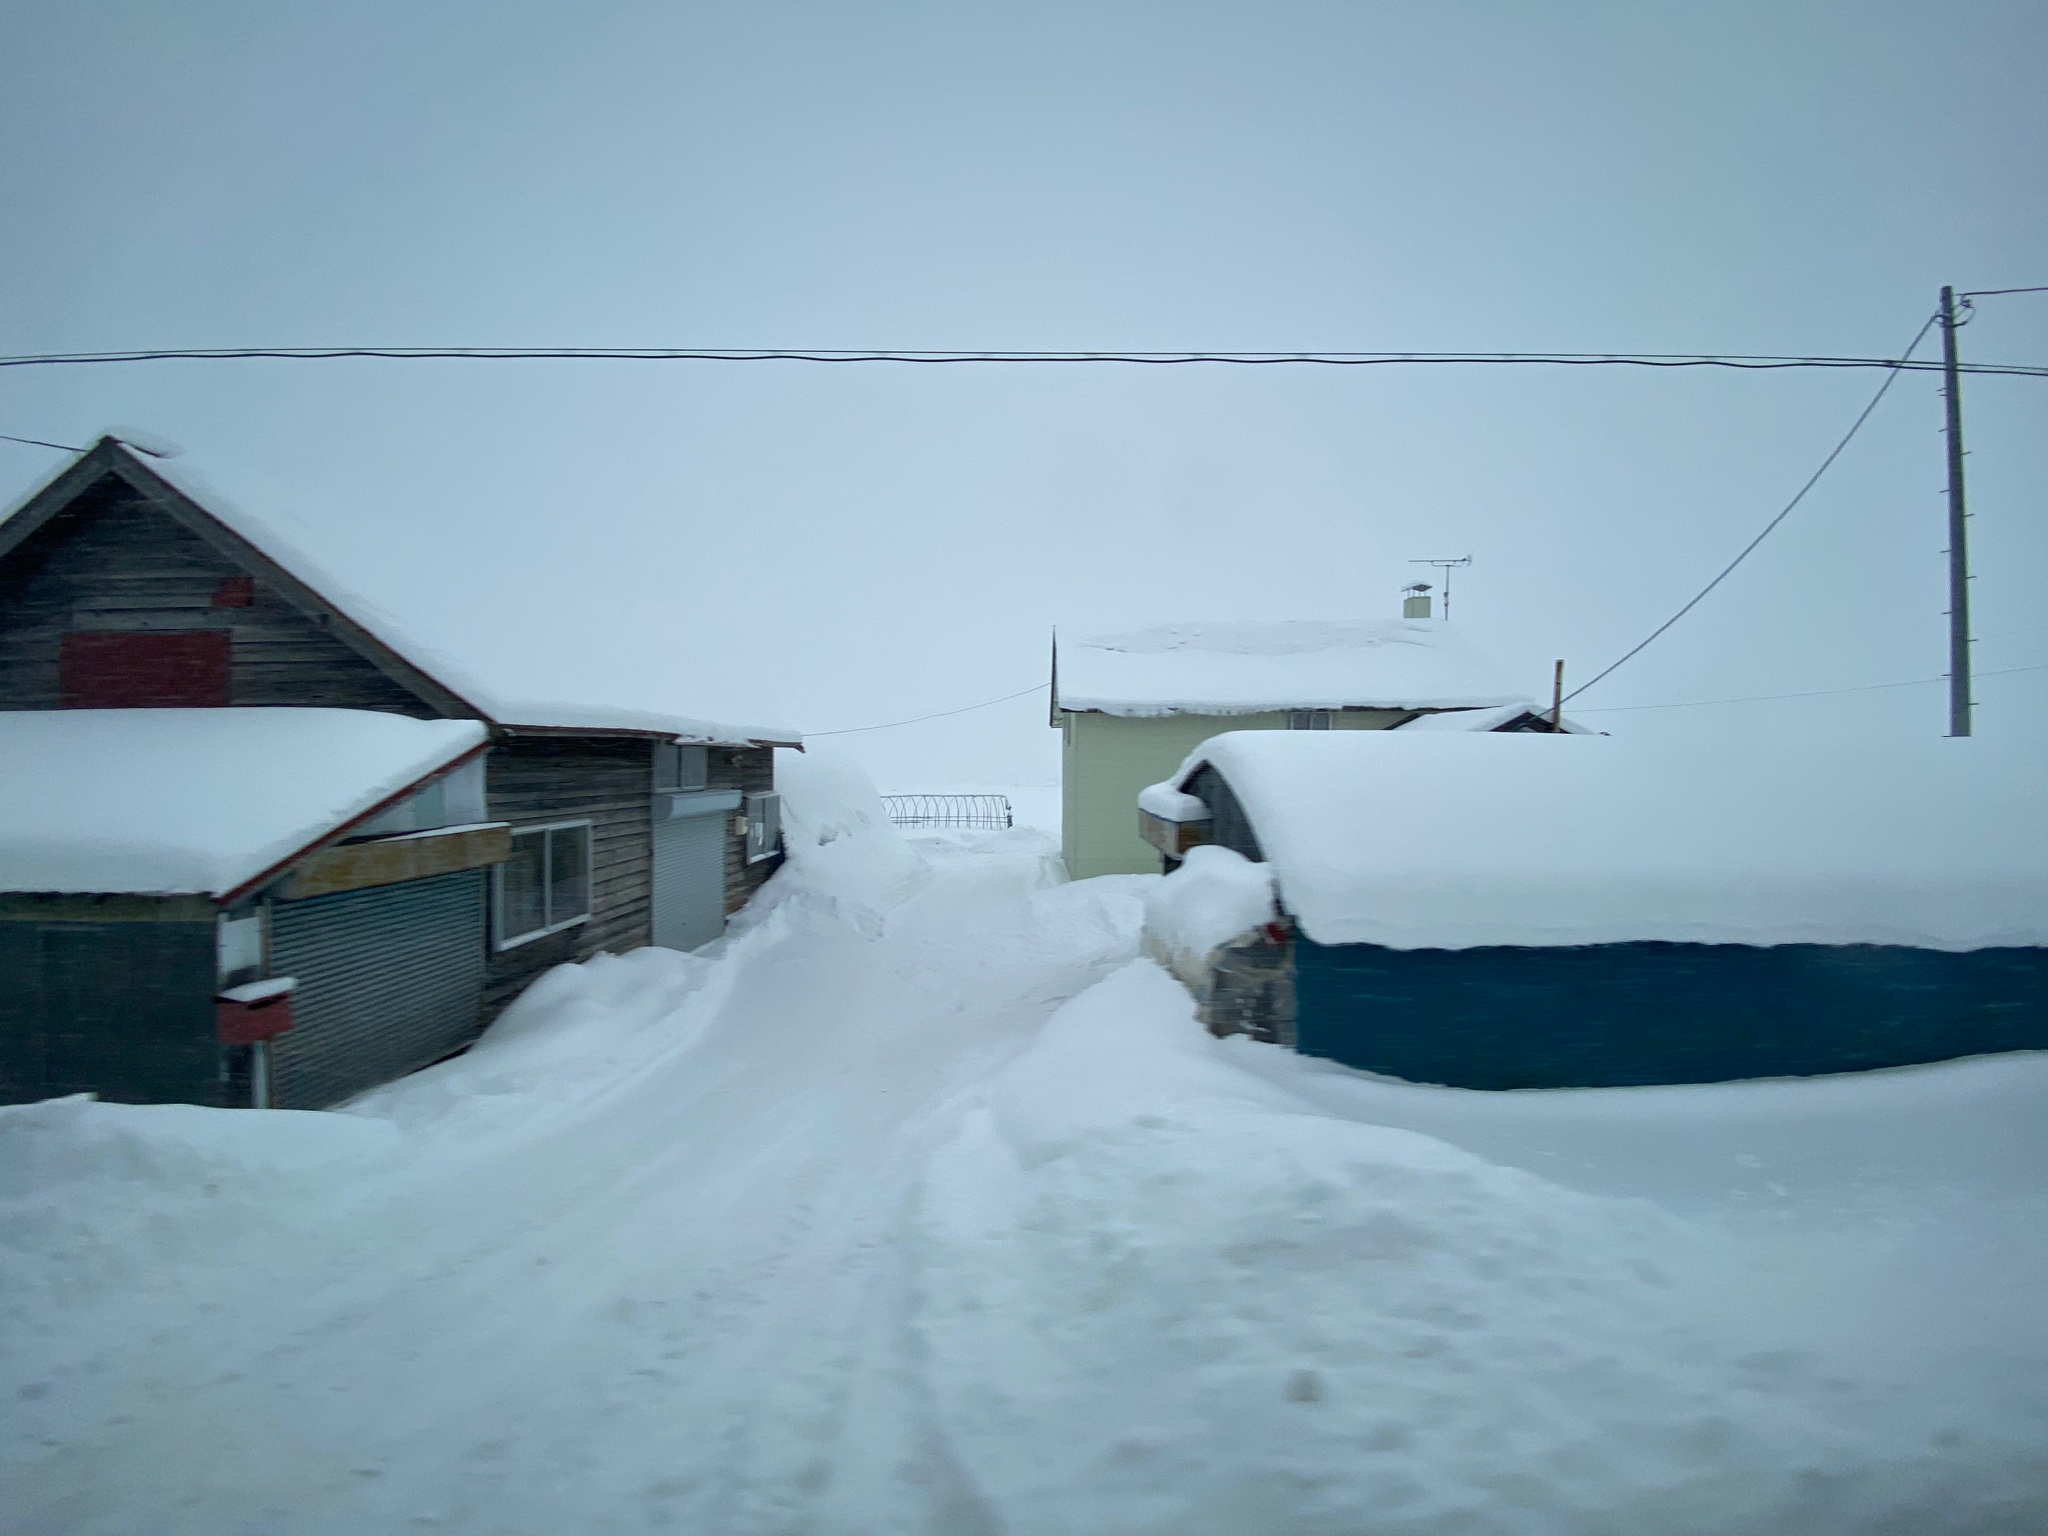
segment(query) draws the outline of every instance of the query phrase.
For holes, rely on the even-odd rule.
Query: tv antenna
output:
[[[1446,622],[1451,618],[1452,573],[1455,569],[1472,566],[1473,561],[1470,555],[1464,557],[1411,560],[1407,563],[1428,564],[1443,571],[1443,617]]]

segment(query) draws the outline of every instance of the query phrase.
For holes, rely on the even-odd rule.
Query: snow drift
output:
[[[405,1530],[548,1536],[566,1531],[1107,1536],[1142,1533],[1657,1536],[1996,1536],[2048,1527],[2048,1350],[2037,1299],[2048,1278],[2048,1058],[1969,1062],[1867,1079],[1579,1094],[1466,1095],[1382,1081],[1199,1029],[1182,990],[1135,951],[1148,876],[1056,883],[1047,839],[903,840],[872,820],[861,780],[824,765],[789,779],[791,855],[745,923],[700,956],[647,950],[550,972],[467,1054],[322,1115],[54,1102],[0,1113],[0,1529],[71,1536],[343,1536]]]

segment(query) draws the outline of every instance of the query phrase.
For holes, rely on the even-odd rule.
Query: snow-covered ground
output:
[[[1062,884],[1044,833],[897,839],[867,817],[814,815],[791,795],[799,854],[731,939],[702,957],[651,950],[552,973],[466,1056],[322,1116],[58,1102],[0,1112],[0,1531],[62,1533],[1061,1533],[2008,1533],[2048,1530],[2048,1059],[2016,1056],[1847,1079],[1660,1090],[1488,1095],[1395,1084],[1199,1030],[1183,992],[1136,950],[1145,876]]]

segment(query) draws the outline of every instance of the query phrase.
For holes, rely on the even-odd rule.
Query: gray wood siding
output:
[[[0,567],[0,709],[49,709],[59,705],[59,658],[62,635],[71,630],[226,629],[231,635],[231,701],[237,705],[306,705],[371,709],[429,718],[438,713],[327,631],[322,621],[289,604],[258,578],[248,607],[214,608],[213,595],[224,578],[249,575],[171,517],[117,482],[107,479],[53,519]]]
[[[709,751],[707,787],[714,789],[738,789],[751,794],[774,789],[773,747],[714,747]],[[752,863],[747,862],[745,833],[733,833],[729,818],[725,838],[725,906],[728,917],[742,907],[782,862],[781,854]]]
[[[601,952],[619,953],[651,943],[651,791],[653,767],[652,741],[631,739],[515,737],[495,747],[486,760],[488,816],[520,826],[589,818],[593,824],[592,919],[577,927],[503,951],[492,949],[485,985],[485,1017],[494,1017],[533,979],[556,964],[579,961]]]

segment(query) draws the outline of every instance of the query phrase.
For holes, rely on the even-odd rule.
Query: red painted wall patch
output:
[[[64,708],[225,707],[230,703],[230,635],[224,630],[150,632],[73,632],[61,637],[59,701]]]

